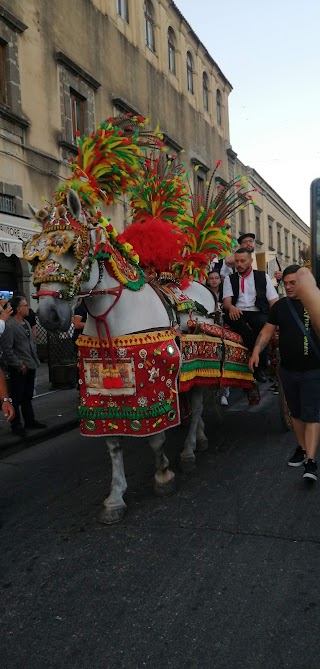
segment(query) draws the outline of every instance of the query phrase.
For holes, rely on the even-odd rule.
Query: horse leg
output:
[[[165,440],[165,433],[161,432],[150,437],[149,442],[155,456],[156,474],[155,472],[154,491],[158,496],[168,496],[174,493],[175,489],[175,474],[169,468],[169,462],[164,453],[163,448]]]
[[[191,422],[187,438],[184,444],[184,448],[181,454],[181,460],[182,468],[186,471],[194,468],[195,458],[194,452],[196,448],[196,439],[199,421],[201,417],[203,409],[203,396],[204,390],[202,386],[195,386],[191,392]]]
[[[127,488],[127,484],[125,476],[123,461],[123,453],[121,443],[117,437],[107,437],[107,444],[111,458],[112,470],[112,477],[110,494],[103,503],[103,508],[98,516],[98,520],[106,524],[112,524],[122,520],[126,511],[126,505],[122,498]]]
[[[196,450],[199,452],[204,452],[208,450],[208,439],[204,431],[205,426],[204,423],[203,418],[200,416],[198,423],[196,435]]]

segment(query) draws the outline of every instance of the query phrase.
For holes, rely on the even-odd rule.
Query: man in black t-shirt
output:
[[[280,367],[280,376],[288,405],[291,414],[294,431],[298,442],[297,449],[287,465],[296,467],[304,464],[304,478],[313,480],[317,480],[317,464],[315,458],[320,436],[320,341],[313,329],[309,314],[298,297],[297,282],[297,274],[300,265],[291,265],[283,271],[283,281],[287,297],[275,303],[272,307],[266,324],[258,336],[249,364],[252,371],[259,363],[259,356],[261,352],[269,342],[278,327],[279,331]]]

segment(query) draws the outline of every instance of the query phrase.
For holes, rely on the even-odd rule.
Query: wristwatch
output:
[[[3,404],[3,402],[8,402],[12,404],[12,398],[8,397],[3,397],[5,398],[0,398],[0,400]]]

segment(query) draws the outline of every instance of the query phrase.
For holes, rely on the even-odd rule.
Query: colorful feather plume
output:
[[[78,154],[76,159],[70,163],[74,176],[61,185],[56,194],[58,200],[63,201],[68,188],[72,188],[77,191],[81,200],[88,206],[94,206],[99,199],[104,201],[108,205],[113,204],[121,194],[134,187],[137,181],[141,177],[144,154],[141,141],[139,145],[139,131],[128,133],[114,125],[112,118],[107,122],[102,123],[90,137],[77,137]]]
[[[192,196],[192,215],[179,222],[179,226],[188,239],[185,246],[183,260],[173,265],[173,270],[180,274],[182,278],[194,279],[204,282],[207,276],[207,269],[211,259],[215,256],[219,258],[230,253],[236,244],[230,233],[230,227],[227,222],[228,219],[235,210],[243,208],[252,201],[251,191],[246,190],[248,182],[239,175],[232,182],[221,184],[215,177],[216,171],[222,162],[218,161],[209,181],[206,185],[207,189],[204,199],[197,193]]]
[[[179,225],[187,217],[190,206],[190,196],[183,164],[175,165],[175,155],[168,160],[165,156],[154,155],[145,159],[143,177],[131,190],[131,199],[130,204],[132,212],[133,223],[127,227],[123,234],[126,240],[132,244],[139,255],[140,263],[143,267],[155,270],[160,273],[169,271],[172,264],[182,258],[181,254],[186,241],[184,233]]]

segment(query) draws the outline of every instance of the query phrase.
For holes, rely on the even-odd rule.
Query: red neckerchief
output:
[[[244,282],[245,278],[246,278],[250,275],[252,271],[252,267],[244,274],[240,275],[241,281],[241,289],[242,293],[244,293],[244,289],[245,285]]]

